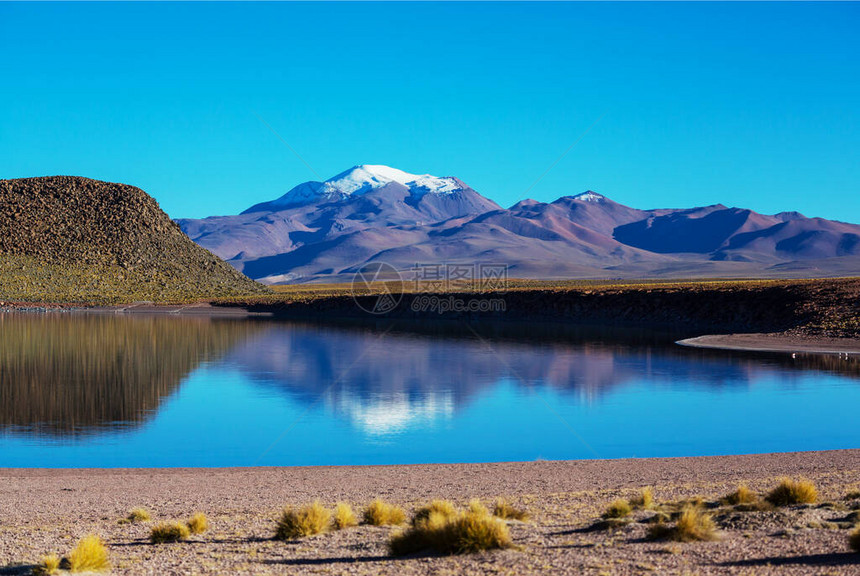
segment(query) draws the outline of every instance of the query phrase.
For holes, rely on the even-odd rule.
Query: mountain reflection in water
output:
[[[54,313],[44,314],[8,314],[0,314],[0,428],[16,428],[25,432],[60,436],[83,434],[120,427],[135,426],[154,415],[164,398],[175,392],[187,376],[202,363],[218,358],[254,330],[254,325],[237,322],[215,322],[207,319],[163,316],[127,317]]]
[[[413,421],[449,418],[487,388],[507,379],[522,388],[550,387],[585,403],[598,402],[601,396],[626,385],[655,379],[686,386],[690,381],[707,388],[744,387],[773,372],[775,367],[788,370],[782,377],[787,388],[807,370],[825,371],[854,376],[860,375],[859,363],[828,357],[747,356],[678,347],[672,335],[632,329],[609,329],[552,326],[486,326],[470,329],[459,326],[411,326],[411,330],[351,328],[298,324],[287,327],[277,325],[254,335],[227,354],[224,361],[237,367],[252,381],[271,390],[284,392],[314,403],[321,399],[330,410],[353,420],[369,433],[384,433],[401,429]]]
[[[470,326],[454,323],[338,325],[157,316],[119,316],[50,313],[41,315],[0,314],[0,466],[51,465],[123,466],[380,463],[614,456],[696,454],[848,447],[857,439],[842,412],[860,400],[858,362],[832,357],[739,354],[681,348],[672,343],[679,335],[644,331],[512,324]]]

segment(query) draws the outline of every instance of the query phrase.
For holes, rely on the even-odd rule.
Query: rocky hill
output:
[[[77,177],[55,176],[0,181],[0,301],[123,302],[147,300],[164,302],[260,293],[266,289],[241,274],[208,251],[193,243],[159,207],[154,199],[136,187]]]

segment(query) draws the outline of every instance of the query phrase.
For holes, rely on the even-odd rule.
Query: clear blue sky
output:
[[[682,207],[720,202],[770,213],[787,210],[860,223],[860,3],[472,4],[312,4],[92,4],[1,4],[0,14],[0,178],[71,174],[137,185],[153,195],[173,218],[235,213],[252,204],[277,197],[299,182],[333,175],[358,163],[387,164],[412,172],[458,176],[480,192],[507,206],[526,196],[545,201],[591,189],[634,207]],[[599,122],[529,191],[529,187],[599,118]],[[273,127],[313,168],[306,167],[257,116]]]

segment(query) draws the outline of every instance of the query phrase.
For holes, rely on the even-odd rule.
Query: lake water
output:
[[[105,467],[372,464],[703,455],[848,448],[860,445],[855,413],[860,403],[860,367],[855,359],[748,355],[685,349],[671,343],[675,335],[555,327],[386,324],[339,326],[254,320],[52,314],[42,315],[0,314],[0,467]]]

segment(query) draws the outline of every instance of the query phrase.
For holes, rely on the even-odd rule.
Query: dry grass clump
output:
[[[70,572],[98,572],[108,570],[110,566],[107,549],[99,536],[90,534],[80,540],[76,547],[71,551],[65,560]]]
[[[529,518],[529,513],[524,509],[516,508],[503,499],[498,499],[495,504],[493,511],[493,515],[504,520],[509,519],[521,521],[527,521]]]
[[[490,514],[489,510],[478,498],[470,500],[468,505],[467,510],[472,513],[478,515],[488,515]]]
[[[724,497],[723,501],[729,505],[752,504],[758,501],[758,495],[745,484],[740,484],[736,490]]]
[[[50,576],[58,573],[60,567],[61,561],[60,557],[54,553],[43,557],[39,565],[33,570],[34,574],[46,576]]]
[[[389,551],[392,556],[401,556],[425,550],[446,548],[449,544],[444,531],[449,519],[439,512],[430,512],[427,517],[413,520],[413,525],[408,529],[399,531],[392,535],[389,541]]]
[[[653,524],[649,530],[649,536],[653,539],[668,539],[683,542],[716,540],[718,536],[715,524],[711,516],[699,506],[687,505],[682,510],[674,526],[668,526],[662,521]]]
[[[818,491],[813,483],[804,479],[795,480],[787,478],[780,480],[780,484],[767,495],[765,500],[776,506],[786,506],[800,504],[811,504],[817,501],[818,497]]]
[[[191,534],[201,534],[208,530],[208,520],[205,514],[201,512],[198,512],[191,516],[186,523]]]
[[[849,544],[852,549],[856,552],[860,552],[860,524],[854,528],[854,529],[849,535]]]
[[[377,498],[371,502],[365,510],[363,516],[364,522],[367,524],[377,526],[402,524],[406,519],[406,513],[402,508],[385,502]]]
[[[155,544],[177,542],[187,539],[190,535],[191,531],[187,524],[179,522],[163,522],[151,528],[150,537],[150,541]]]
[[[695,506],[689,506],[682,510],[676,524],[676,539],[680,541],[699,541],[712,540],[716,539],[717,534],[715,524],[710,514],[706,513],[702,508]]]
[[[389,543],[389,550],[394,557],[427,550],[433,550],[441,554],[468,553],[510,547],[512,544],[507,526],[502,520],[487,513],[468,511],[446,517],[442,512],[433,511],[425,518],[417,521],[408,529],[393,535]]]
[[[636,497],[632,498],[629,502],[633,507],[643,509],[652,509],[655,504],[652,487],[646,487],[641,489],[640,494]]]
[[[350,505],[346,503],[338,503],[335,508],[332,525],[334,529],[338,530],[356,526],[358,523],[357,519]]]
[[[605,519],[619,519],[627,516],[632,512],[632,508],[630,504],[627,500],[617,499],[610,504],[602,516]]]
[[[512,543],[508,529],[504,522],[489,515],[468,512],[463,515],[450,520],[446,524],[446,530],[451,543],[449,550],[460,553],[467,553],[493,549],[510,547]]]
[[[129,511],[129,513],[126,519],[129,522],[134,523],[143,522],[147,522],[151,520],[151,516],[149,512],[144,508],[140,507],[135,507]]]
[[[328,530],[331,524],[331,512],[318,501],[314,501],[311,505],[295,510],[289,507],[285,508],[278,522],[275,537],[282,540],[288,540],[322,533]]]
[[[418,508],[414,514],[412,521],[413,525],[426,520],[433,514],[438,514],[447,519],[457,515],[457,510],[454,504],[447,500],[435,499],[427,505]]]

